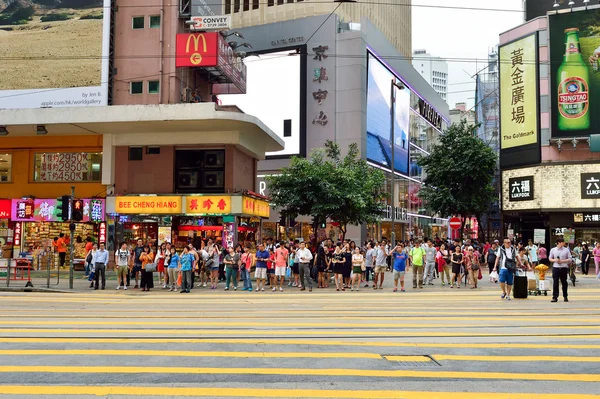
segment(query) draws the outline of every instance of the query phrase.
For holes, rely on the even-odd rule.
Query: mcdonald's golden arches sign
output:
[[[218,53],[218,32],[208,32],[204,33],[177,34],[176,41],[176,67],[208,67],[217,65]]]

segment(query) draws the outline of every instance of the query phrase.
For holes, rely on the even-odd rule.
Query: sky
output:
[[[475,85],[473,76],[478,70],[486,66],[487,54],[499,41],[499,34],[523,23],[525,15],[521,12],[485,11],[460,9],[449,9],[426,7],[418,7],[418,5],[484,8],[500,10],[522,10],[522,0],[412,0],[412,49],[426,49],[431,55],[443,58],[449,58],[448,63],[449,92],[447,101],[452,110],[456,102],[466,102],[469,108],[474,105]],[[453,60],[458,58],[462,61]]]

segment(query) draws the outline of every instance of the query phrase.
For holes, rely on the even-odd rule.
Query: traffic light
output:
[[[78,199],[74,199],[73,202],[72,216],[72,220],[76,222],[79,222],[83,220],[83,211],[84,205],[83,200]]]
[[[57,202],[56,207],[57,211],[57,215],[62,221],[66,221],[69,220],[69,203],[70,197],[68,196],[64,196],[57,198]]]

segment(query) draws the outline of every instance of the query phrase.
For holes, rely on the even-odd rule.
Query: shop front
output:
[[[577,242],[596,243],[600,238],[600,163],[583,163],[565,165],[548,165],[508,170],[503,171],[502,186],[502,207],[505,234],[516,241],[526,242],[530,239],[551,247],[559,236],[572,245]]]
[[[2,199],[0,202],[0,259],[6,259],[12,257],[12,248],[14,232],[14,223],[10,222],[11,208],[11,200],[6,199]]]
[[[138,239],[160,245],[164,242],[170,242],[180,249],[191,242],[197,247],[201,247],[201,241],[211,238],[226,245],[260,240],[262,220],[270,216],[270,207],[265,199],[250,195],[208,194],[210,195],[168,196],[149,195],[109,197],[107,201],[109,233],[109,241],[134,245]]]
[[[36,199],[24,198],[11,200],[11,208],[10,217],[13,232],[12,257],[32,259],[34,268],[39,268],[38,261],[38,255],[56,253],[53,243],[62,232],[66,237],[70,237],[70,223],[62,221],[56,199]],[[101,198],[83,198],[83,220],[74,223],[74,259],[85,259],[85,246],[86,240],[89,236],[94,242],[101,242],[101,225],[104,221],[105,209],[105,200]],[[70,260],[70,254],[67,250],[67,264]]]

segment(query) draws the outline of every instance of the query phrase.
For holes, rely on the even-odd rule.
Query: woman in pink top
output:
[[[549,264],[547,256],[547,251],[545,247],[541,246],[540,246],[538,250],[538,254],[539,264],[543,264],[547,266],[549,266]]]
[[[600,273],[600,242],[598,242],[597,241],[596,246],[593,250],[594,261],[595,263],[595,269],[596,275],[597,277]]]

